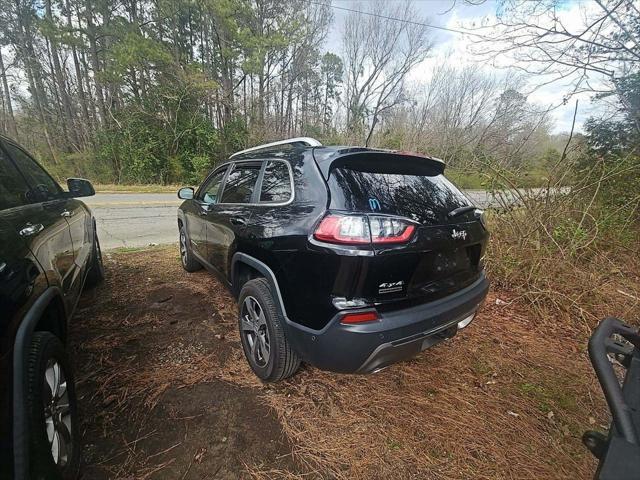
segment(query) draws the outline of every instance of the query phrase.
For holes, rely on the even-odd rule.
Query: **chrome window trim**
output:
[[[266,159],[264,165],[264,170],[260,179],[260,189],[258,193],[258,200],[254,205],[273,206],[280,206],[287,205],[293,202],[295,196],[295,192],[292,167],[289,162],[284,160],[278,159]],[[291,192],[288,200],[283,202],[281,201],[260,201],[260,196],[261,196],[264,177],[266,172],[266,168],[269,162],[278,162],[283,163],[287,166],[290,188]]]
[[[287,166],[291,188],[291,197],[285,202],[260,202],[258,197],[258,202],[246,202],[242,203],[234,202],[220,202],[213,205],[244,205],[269,207],[274,206],[285,206],[293,203],[295,196],[293,173],[292,167],[288,161],[280,159],[261,159],[252,159],[240,160],[232,162],[228,162],[223,165],[232,165],[231,169],[228,169],[227,176],[224,180],[221,197],[224,192],[228,176],[232,171],[236,164],[262,162],[260,175],[255,186],[259,186],[261,191],[263,177],[267,162],[273,161],[276,162],[284,162]],[[222,168],[223,164],[219,167]]]

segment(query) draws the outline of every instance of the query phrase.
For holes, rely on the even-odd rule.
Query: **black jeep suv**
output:
[[[339,372],[368,373],[415,354],[451,336],[470,323],[489,290],[481,262],[488,236],[481,213],[443,174],[444,164],[440,160],[412,154],[356,147],[324,147],[314,139],[299,138],[257,147],[233,154],[229,161],[215,168],[198,189],[182,188],[177,195],[185,200],[177,212],[183,268],[191,272],[203,266],[218,275],[239,299],[239,326],[244,352],[254,372],[264,381],[276,381],[294,374],[302,360],[323,369]]]
[[[0,137],[0,383],[0,478],[28,479],[72,479],[77,472],[79,461],[76,403],[72,373],[65,349],[68,321],[71,317],[84,285],[98,283],[104,276],[95,223],[92,214],[84,204],[74,198],[93,195],[95,190],[87,180],[71,179],[67,181],[69,192],[65,192],[37,162],[22,148],[8,139]]]

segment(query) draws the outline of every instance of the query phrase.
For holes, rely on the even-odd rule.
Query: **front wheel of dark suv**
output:
[[[77,477],[80,459],[77,411],[74,383],[72,374],[63,345],[57,337],[48,332],[35,332],[29,350],[27,379],[28,391],[30,459],[31,478],[38,479],[71,480]]]
[[[242,345],[245,355],[254,373],[265,382],[275,382],[292,376],[298,369],[300,365],[300,359],[287,340],[283,327],[284,319],[277,308],[267,281],[263,278],[252,279],[244,285],[239,295],[239,328]]]
[[[184,269],[188,272],[194,272],[202,268],[201,264],[195,259],[192,253],[189,245],[189,241],[186,235],[185,228],[181,225],[179,228],[179,245],[180,251],[181,263]]]
[[[94,224],[94,242],[91,257],[89,264],[89,271],[87,275],[86,282],[87,287],[91,288],[96,286],[103,281],[105,277],[105,273],[101,250],[96,228]]]

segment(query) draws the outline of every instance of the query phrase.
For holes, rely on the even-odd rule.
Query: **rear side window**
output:
[[[379,173],[346,167],[341,167],[332,171],[329,180],[331,195],[331,209],[365,212],[376,212],[406,217],[426,225],[435,225],[449,223],[448,213],[458,207],[471,205],[465,196],[448,180],[442,175],[424,175],[397,173]]]
[[[289,201],[292,195],[291,180],[289,169],[286,163],[282,161],[269,161],[266,166],[264,174],[260,196],[260,202],[285,202]]]
[[[29,198],[34,202],[41,202],[60,198],[62,191],[60,187],[46,171],[35,162],[32,158],[19,148],[7,143],[6,147],[9,154],[15,162],[30,184],[32,189],[30,193]]]
[[[229,174],[222,193],[221,203],[250,203],[261,166],[260,164],[235,164]]]
[[[23,177],[6,155],[0,149],[0,210],[12,208],[27,204],[27,196],[29,188]]]

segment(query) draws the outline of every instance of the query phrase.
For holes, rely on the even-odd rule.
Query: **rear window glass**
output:
[[[291,188],[291,180],[288,167],[283,161],[269,161],[266,166],[263,179],[260,198],[260,202],[287,202],[290,198],[292,193]]]
[[[236,164],[233,169],[229,174],[222,193],[221,203],[250,203],[255,185],[260,171],[260,165],[254,165]]]
[[[341,210],[371,212],[404,216],[426,225],[450,223],[447,214],[456,208],[471,204],[464,195],[448,180],[442,174],[432,176],[397,173],[377,173],[343,167],[333,170],[329,178],[329,183],[331,194],[331,208]]]

